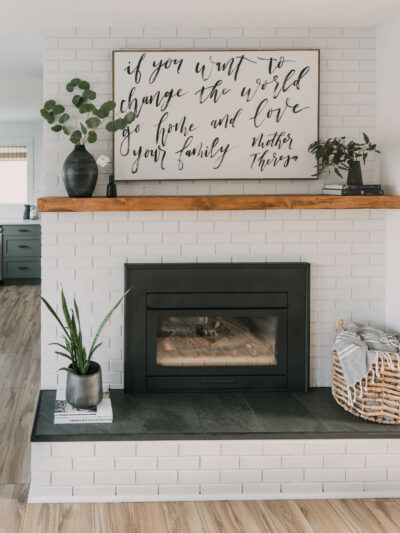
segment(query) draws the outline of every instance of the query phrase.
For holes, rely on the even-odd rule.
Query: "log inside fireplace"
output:
[[[162,320],[157,333],[157,363],[161,366],[253,366],[276,365],[276,334],[277,320],[273,316],[263,319],[252,317],[234,317],[226,318],[218,315],[217,317],[199,317],[188,319],[183,324],[180,317],[169,317]]]

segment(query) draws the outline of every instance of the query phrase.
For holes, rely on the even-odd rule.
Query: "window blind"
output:
[[[0,146],[0,161],[27,161],[27,146]]]

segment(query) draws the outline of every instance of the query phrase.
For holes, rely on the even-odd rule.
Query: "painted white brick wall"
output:
[[[65,84],[72,78],[77,76],[90,81],[101,99],[110,99],[112,95],[112,50],[130,48],[240,49],[317,48],[321,49],[320,94],[320,136],[324,138],[329,136],[342,135],[359,138],[364,130],[374,137],[375,127],[375,40],[373,28],[193,28],[62,28],[49,30],[44,41],[44,99],[54,98],[66,105],[71,116],[77,118],[77,110],[71,105],[70,96],[65,90]],[[118,182],[119,195],[217,194],[308,193],[320,192],[324,180],[338,181],[334,176],[324,176],[319,180],[284,181],[268,180],[227,181],[223,180],[150,182]],[[46,125],[44,129],[44,172],[42,192],[44,196],[66,195],[61,178],[62,164],[73,145],[62,135],[56,134]],[[103,153],[112,157],[112,136],[104,129],[99,132],[99,140],[91,149],[95,157]],[[366,183],[376,179],[374,156],[370,156],[363,172]],[[104,195],[108,178],[106,173],[101,173],[94,195]]]
[[[122,294],[124,287],[124,262],[226,262],[249,261],[306,261],[311,263],[311,386],[328,386],[331,379],[331,341],[336,321],[341,318],[384,326],[385,246],[385,210],[269,210],[263,211],[135,212],[55,213],[42,213],[42,294],[54,305],[59,305],[59,293],[62,286],[68,298],[76,297],[80,305],[85,338],[90,337],[110,307]],[[123,308],[119,307],[104,330],[102,336],[103,345],[96,354],[96,359],[102,364],[104,382],[114,388],[123,388]],[[55,371],[66,362],[54,356],[54,347],[48,345],[60,334],[52,316],[42,308],[42,388],[53,389],[65,379],[65,373]]]
[[[148,441],[144,442],[126,441],[43,443],[32,443],[32,469],[29,501],[33,503],[50,502],[112,501],[142,501],[240,499],[343,498],[400,497],[399,472],[400,457],[398,440],[375,439],[369,440],[360,439],[320,440],[301,439],[297,440],[187,441]]]

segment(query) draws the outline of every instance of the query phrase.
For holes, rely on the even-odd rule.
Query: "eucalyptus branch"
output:
[[[57,133],[62,132],[66,135],[73,144],[84,144],[87,142],[91,144],[97,141],[97,135],[96,131],[104,122],[115,109],[116,105],[114,101],[110,100],[103,103],[97,108],[94,102],[97,96],[96,92],[91,89],[89,82],[74,77],[66,86],[66,90],[71,93],[75,92],[72,98],[72,103],[79,112],[87,117],[81,122],[79,129],[74,129],[71,125],[71,117],[66,111],[63,105],[57,104],[55,100],[49,100],[44,103],[43,107],[40,111],[41,116],[52,126],[51,130]],[[131,110],[129,112],[111,120],[106,125],[106,130],[112,132],[125,129],[135,119],[135,115]]]

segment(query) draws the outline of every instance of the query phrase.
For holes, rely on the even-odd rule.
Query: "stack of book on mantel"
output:
[[[323,189],[322,193],[328,195],[341,195],[345,196],[368,195],[372,196],[377,195],[383,195],[384,192],[380,184],[365,184],[359,185],[337,184],[326,184]]]
[[[88,423],[112,423],[113,417],[110,394],[109,390],[103,393],[103,400],[95,407],[91,409],[78,409],[69,404],[66,400],[64,389],[59,389],[56,394],[56,398],[54,412],[54,424],[65,424]]]

